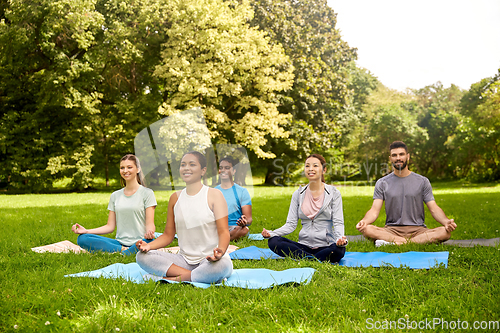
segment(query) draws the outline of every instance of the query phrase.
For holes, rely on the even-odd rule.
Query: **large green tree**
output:
[[[428,139],[420,144],[415,152],[413,160],[416,164],[418,171],[430,177],[439,177],[441,178],[454,176],[452,162],[454,150],[450,145],[449,138],[454,134],[460,120],[459,105],[463,92],[459,87],[452,85],[448,88],[444,88],[439,81],[438,83],[413,91],[416,103],[411,105],[412,112],[417,114],[418,124],[421,128],[425,129],[428,135]]]
[[[277,92],[287,89],[292,84],[292,69],[280,45],[271,45],[263,33],[248,25],[252,12],[247,2],[241,4],[211,0],[202,1],[116,0],[51,1],[47,0],[25,1],[12,0],[8,3],[0,29],[0,123],[3,129],[0,139],[2,176],[11,186],[26,187],[38,190],[51,186],[52,180],[70,176],[74,189],[90,186],[93,175],[102,174],[108,178],[109,163],[115,163],[120,155],[133,151],[133,138],[140,130],[161,117],[195,106],[202,106],[214,138],[220,142],[237,142],[249,148],[261,157],[273,157],[271,150],[263,148],[268,137],[283,137],[287,135],[283,125],[288,116],[277,112]]]
[[[92,132],[88,126],[88,115],[95,113],[98,96],[87,79],[91,69],[89,59],[85,52],[95,43],[94,35],[100,32],[103,21],[102,15],[94,10],[94,4],[90,1],[40,1],[28,2],[12,0],[5,12],[5,18],[0,24],[0,124],[2,131],[0,138],[1,161],[0,168],[5,181],[16,187],[26,187],[39,190],[51,185],[53,172],[47,169],[49,158],[59,157],[59,162],[64,161],[66,174],[74,175],[74,179],[84,186],[88,185],[91,165],[88,159],[82,159],[78,165],[74,160],[80,154],[89,154],[93,148],[91,144]]]
[[[349,136],[350,140],[345,149],[345,163],[348,167],[349,173],[344,172],[344,176],[359,177],[364,180],[370,180],[381,176],[390,170],[388,149],[391,142],[398,140],[403,140],[408,144],[412,155],[418,150],[419,145],[426,141],[427,135],[426,131],[418,126],[417,115],[411,110],[415,103],[415,96],[407,92],[402,92],[388,88],[378,81],[375,89],[370,88],[370,94],[365,98],[361,108],[362,112],[359,123],[354,128],[353,133]]]
[[[280,44],[270,44],[264,32],[249,26],[247,21],[252,19],[253,11],[246,1],[241,4],[219,0],[209,0],[193,1],[175,0],[170,14],[171,26],[166,33],[168,38],[163,45],[162,63],[156,67],[155,74],[164,81],[165,89],[163,93],[164,99],[160,112],[165,115],[170,115],[186,109],[202,107],[211,135],[218,142],[240,144],[250,149],[260,158],[271,158],[276,156],[267,145],[268,137],[277,138],[288,137],[283,127],[290,115],[277,112],[278,102],[276,94],[290,88],[293,81],[292,68]]]
[[[282,45],[294,68],[294,82],[291,89],[280,95],[279,112],[293,116],[288,125],[290,135],[287,140],[269,140],[269,145],[284,164],[302,158],[313,151],[325,152],[330,149],[337,146],[341,135],[348,132],[353,121],[353,109],[348,107],[352,101],[352,90],[350,86],[351,64],[356,55],[354,50],[344,41],[336,27],[336,14],[325,0],[290,1],[284,0],[258,0],[251,3],[256,13],[251,24],[267,32],[273,43]],[[272,181],[273,165],[277,161],[268,161],[267,183]]]
[[[500,69],[498,74],[493,77],[484,79],[472,85],[470,89],[464,95],[460,103],[460,112],[463,116],[460,121],[455,134],[450,139],[450,146],[455,150],[454,169],[458,177],[468,177],[475,180],[500,180]]]

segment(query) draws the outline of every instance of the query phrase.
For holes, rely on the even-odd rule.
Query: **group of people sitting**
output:
[[[219,160],[219,171],[220,185],[212,189],[201,182],[208,168],[205,156],[198,152],[192,151],[183,155],[179,169],[180,175],[187,187],[174,193],[169,198],[166,226],[164,232],[155,239],[154,211],[157,204],[153,191],[143,186],[144,182],[139,161],[135,155],[127,154],[120,160],[120,172],[123,188],[112,193],[108,206],[109,214],[107,224],[96,229],[86,229],[78,224],[72,225],[72,232],[79,234],[77,242],[83,248],[90,251],[120,252],[126,255],[136,254],[136,261],[146,272],[176,281],[189,281],[207,283],[216,283],[230,276],[234,267],[227,252],[230,241],[246,236],[252,221],[252,208],[250,195],[246,189],[234,183],[234,162],[230,157]],[[448,218],[435,202],[429,179],[408,170],[409,153],[406,145],[399,140],[390,145],[390,159],[395,171],[378,180],[375,186],[373,205],[356,227],[364,236],[375,241],[376,246],[385,244],[428,243],[446,241],[456,226],[453,220]],[[267,239],[269,248],[278,255],[299,258],[310,258],[336,263],[343,258],[348,241],[344,233],[344,222],[341,193],[333,186],[325,183],[326,161],[320,154],[312,154],[305,160],[304,172],[309,184],[300,187],[293,193],[286,222],[283,226],[275,230],[262,229],[262,236]],[[428,230],[424,222],[424,201],[435,219],[444,226]],[[384,202],[387,216],[385,228],[372,225],[378,216]],[[177,254],[155,250],[168,246],[177,234],[179,249]],[[298,242],[282,237],[296,230],[299,218],[302,224]],[[116,240],[99,235],[113,233],[116,227]]]

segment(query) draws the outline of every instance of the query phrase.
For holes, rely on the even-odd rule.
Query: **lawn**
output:
[[[116,262],[129,263],[135,259],[117,254],[36,254],[30,248],[68,239],[76,243],[76,237],[69,229],[76,222],[91,228],[105,224],[110,192],[42,195],[0,195],[1,225],[4,231],[0,234],[0,282],[1,286],[0,331],[47,332],[147,332],[163,331],[196,332],[354,332],[379,331],[389,332],[437,330],[447,331],[476,326],[490,332],[500,320],[500,247],[461,248],[442,245],[420,245],[390,246],[382,249],[387,252],[424,251],[449,251],[448,269],[442,266],[427,270],[414,270],[406,268],[351,268],[311,261],[277,260],[249,261],[233,261],[235,268],[265,268],[279,270],[296,267],[312,267],[317,270],[310,284],[280,286],[264,290],[252,290],[224,287],[196,288],[190,285],[149,283],[138,285],[119,279],[64,278],[65,274],[97,269]],[[462,186],[434,183],[436,203],[457,222],[458,228],[452,235],[452,239],[486,238],[500,237],[500,185]],[[274,229],[284,224],[293,187],[254,187],[252,233],[259,233],[263,228]],[[346,235],[358,235],[355,225],[371,206],[373,186],[339,186],[343,198]],[[159,204],[155,216],[157,231],[162,231],[165,224],[167,201],[171,192],[155,192]],[[382,251],[369,242],[351,242],[347,251]],[[241,247],[253,245],[267,248],[267,242],[243,240],[234,244]],[[428,227],[438,226],[429,213],[426,220]],[[385,214],[381,215],[375,224],[383,225]],[[419,330],[408,328],[411,324],[422,325]],[[299,237],[297,231],[288,236],[295,240]]]

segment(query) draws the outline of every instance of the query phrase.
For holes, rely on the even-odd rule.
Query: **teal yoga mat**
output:
[[[251,240],[262,240],[266,239],[261,235],[263,234],[248,234],[248,239]]]
[[[378,252],[346,252],[345,256],[339,263],[339,265],[349,267],[383,267],[387,266],[400,267],[407,267],[415,269],[426,269],[438,266],[442,264],[447,268],[449,252],[445,251],[441,252],[418,252],[390,253]],[[230,253],[231,259],[250,260],[273,259],[283,259],[268,248],[259,248],[255,246],[251,246],[243,248]]]
[[[350,267],[384,267],[388,266],[399,267],[406,267],[414,269],[427,269],[443,265],[447,268],[449,252],[445,251],[441,252],[420,252],[413,251],[409,252],[397,253],[375,252],[346,252],[344,258],[340,261],[339,265]]]
[[[277,271],[266,269],[235,269],[230,277],[221,283],[215,284],[211,284],[191,282],[185,282],[201,288],[207,288],[211,286],[225,286],[252,289],[266,289],[278,285],[291,283],[304,284],[308,284],[313,276],[315,269],[314,268],[295,268],[282,271]],[[97,270],[65,275],[65,277],[80,277],[103,278],[123,278],[134,283],[143,283],[148,280],[159,281],[169,283],[179,283],[171,281],[164,280],[160,277],[152,275],[141,269],[137,263],[123,264],[117,263]]]

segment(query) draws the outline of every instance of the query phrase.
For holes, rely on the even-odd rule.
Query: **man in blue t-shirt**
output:
[[[406,145],[400,141],[395,141],[390,146],[390,158],[394,172],[378,180],[375,186],[373,206],[356,226],[357,230],[370,239],[374,239],[376,246],[391,244],[403,244],[408,242],[419,243],[433,243],[445,241],[449,239],[453,230],[457,227],[453,219],[448,219],[444,212],[436,203],[433,196],[431,184],[427,178],[408,170],[408,163],[410,156]],[[433,218],[444,226],[428,230],[424,222],[425,215],[424,204],[425,202]],[[378,216],[385,200],[386,222],[384,229],[371,224],[378,218]]]
[[[252,222],[252,212],[251,199],[247,189],[233,182],[235,161],[231,158],[227,157],[220,160],[219,165],[219,175],[221,184],[215,187],[222,192],[226,200],[228,207],[228,223],[231,241],[236,240],[247,235],[249,231],[248,227]]]

